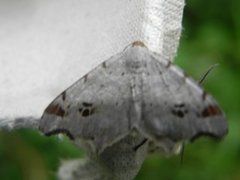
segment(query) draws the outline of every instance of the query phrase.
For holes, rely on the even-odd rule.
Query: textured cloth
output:
[[[45,108],[56,96],[90,70],[106,59],[117,53],[122,51],[127,45],[137,40],[142,40],[150,50],[158,53],[164,58],[172,61],[176,53],[181,31],[181,23],[184,0],[71,0],[30,0],[12,0],[10,1],[0,1],[0,109],[0,119],[12,119],[19,117],[31,116],[39,118]]]

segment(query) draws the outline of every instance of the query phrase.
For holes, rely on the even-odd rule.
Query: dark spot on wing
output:
[[[84,79],[84,83],[86,83],[88,78],[88,74],[87,74],[82,78]]]
[[[218,106],[216,105],[211,105],[207,106],[207,107],[203,109],[202,113],[202,117],[209,117],[219,115],[223,114],[222,113]]]
[[[93,107],[93,104],[88,102],[83,102],[81,106],[80,106],[78,110],[82,117],[87,117],[93,114],[94,114],[95,110],[95,107]]]
[[[103,68],[106,68],[106,62],[103,62],[102,65]]]
[[[66,135],[72,140],[74,140],[74,136],[71,134],[69,130],[65,129],[58,129],[45,133],[46,136],[49,136],[59,134],[61,133]]]
[[[66,97],[66,91],[63,91],[62,94],[62,100],[65,101]]]
[[[94,105],[92,103],[84,102],[81,104],[86,107],[90,107]]]
[[[177,110],[172,110],[172,114],[180,118],[183,118],[185,115],[185,111]]]
[[[178,103],[180,104],[175,104],[172,110],[172,114],[180,118],[183,118],[188,112],[187,108],[186,108],[184,103]]]
[[[85,109],[82,113],[82,116],[85,117],[89,116],[90,114],[90,113],[89,109]]]
[[[122,72],[121,76],[124,76],[125,74],[126,73]]]
[[[184,116],[184,112],[179,110],[178,112],[177,110],[177,116],[181,118],[185,117]]]
[[[49,114],[52,114],[63,117],[65,114],[65,112],[60,105],[56,104],[51,104],[46,108],[45,112]]]

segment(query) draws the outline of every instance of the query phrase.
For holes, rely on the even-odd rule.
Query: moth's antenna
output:
[[[210,66],[206,73],[203,75],[199,82],[199,84],[202,84],[205,79],[210,72],[216,67],[220,64],[215,64],[211,66]]]
[[[183,159],[185,148],[185,143],[183,141],[182,147],[180,153],[180,163],[183,164]]]

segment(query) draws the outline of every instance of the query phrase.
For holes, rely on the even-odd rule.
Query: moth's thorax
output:
[[[128,73],[135,74],[139,74],[143,73],[146,67],[149,60],[149,52],[147,48],[146,47],[138,46],[133,46],[135,47],[129,46],[125,51],[123,57],[124,64]]]
[[[144,75],[146,71],[147,63],[149,63],[149,52],[147,48],[143,46],[130,46],[124,52],[122,60],[128,75],[129,75],[129,81],[131,94],[130,98],[131,100],[131,107],[129,119],[129,125],[132,129],[132,127],[137,127],[142,118],[142,99],[143,79],[143,75]]]

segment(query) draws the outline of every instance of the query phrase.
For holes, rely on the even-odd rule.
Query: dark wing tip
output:
[[[202,130],[198,132],[190,138],[191,143],[192,142],[201,137],[210,137],[216,140],[220,140],[224,138],[228,133],[228,126],[226,120],[224,118],[219,121],[222,121],[217,124],[212,124],[212,130],[205,130],[207,131]]]
[[[46,108],[44,113],[53,114],[54,115],[63,117],[65,115],[65,111],[64,110],[59,104],[54,104],[52,103]]]

